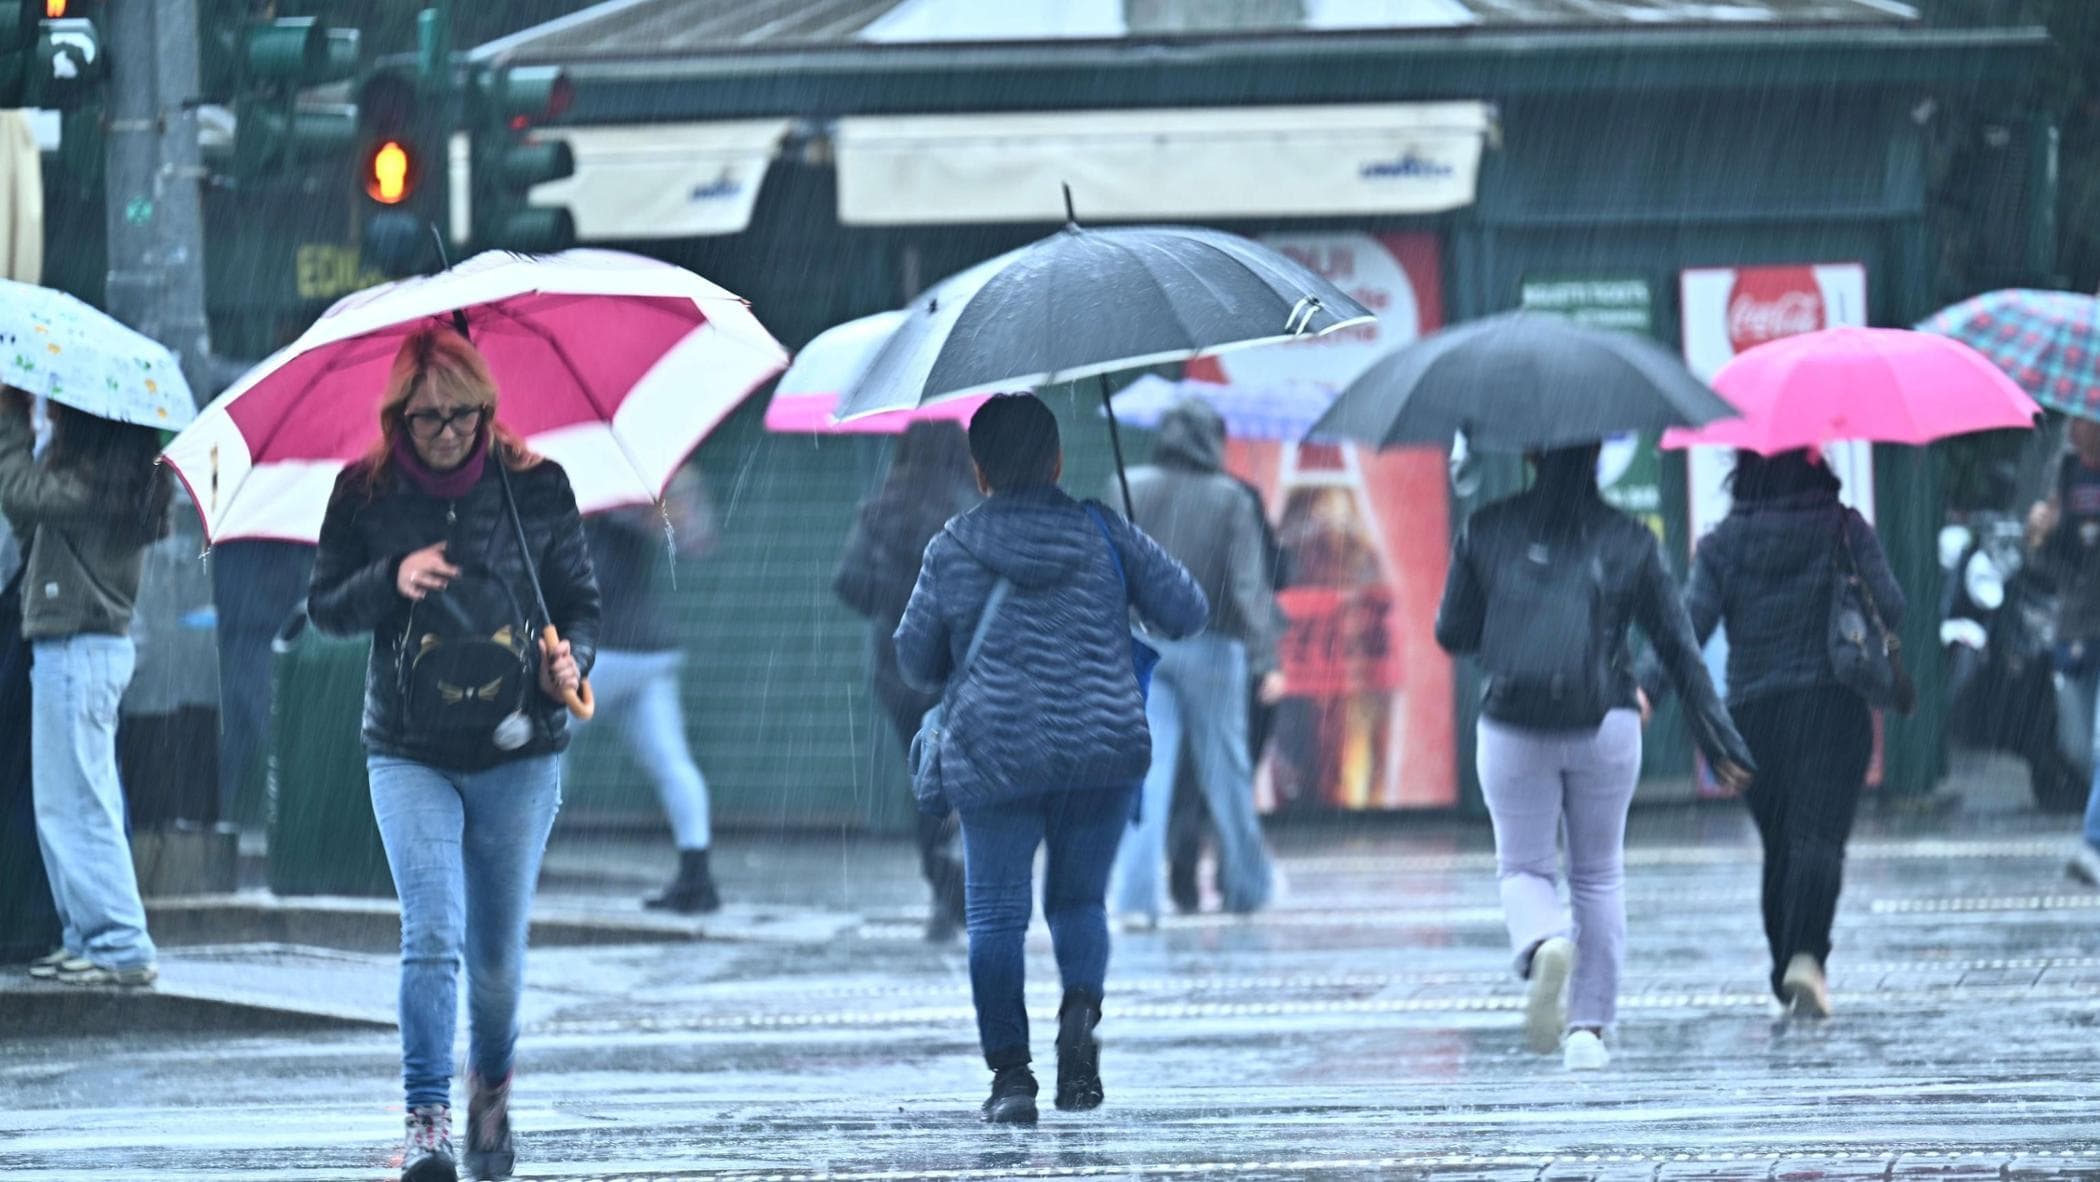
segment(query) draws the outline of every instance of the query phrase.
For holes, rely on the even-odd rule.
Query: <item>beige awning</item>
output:
[[[18,110],[0,111],[0,277],[31,284],[41,283],[44,253],[44,209],[40,152],[36,137],[25,114]]]
[[[567,140],[576,159],[574,176],[534,187],[530,198],[534,205],[568,207],[581,240],[589,241],[658,239],[734,234],[748,227],[764,177],[792,123],[784,119],[759,120],[614,126],[554,127],[539,131],[540,138]]]
[[[834,135],[842,223],[884,225],[1063,221],[1062,185],[1069,184],[1082,221],[1424,214],[1471,205],[1483,146],[1493,126],[1493,108],[1478,102],[1104,111],[842,118]]]

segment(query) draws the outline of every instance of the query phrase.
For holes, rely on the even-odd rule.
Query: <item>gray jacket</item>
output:
[[[1258,677],[1277,668],[1277,647],[1283,624],[1267,567],[1264,526],[1260,512],[1244,486],[1223,471],[1225,429],[1221,417],[1205,403],[1189,400],[1174,408],[1161,421],[1152,463],[1128,474],[1136,525],[1188,570],[1211,604],[1207,631],[1245,643],[1250,673]],[[1112,488],[1107,503],[1121,505],[1120,490]]]
[[[26,417],[0,409],[0,505],[20,545],[28,547],[29,557],[21,592],[24,637],[31,640],[60,639],[84,633],[126,635],[130,628],[148,540],[136,535],[137,506],[100,504],[88,481],[75,472],[50,470],[32,456],[33,432]]]

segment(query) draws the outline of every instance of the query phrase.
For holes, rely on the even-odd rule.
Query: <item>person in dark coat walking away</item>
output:
[[[1728,699],[1759,772],[1746,797],[1763,843],[1762,911],[1771,958],[1770,987],[1793,1012],[1827,1018],[1833,1010],[1825,975],[1845,853],[1871,758],[1874,726],[1866,700],[1837,680],[1828,648],[1830,614],[1847,548],[1887,627],[1899,629],[1907,607],[1873,527],[1839,501],[1840,481],[1816,455],[1799,450],[1770,458],[1742,451],[1731,479],[1733,510],[1698,546],[1684,600],[1700,644],[1719,626],[1726,627]]]
[[[380,444],[339,476],[320,531],[308,603],[311,622],[325,634],[371,636],[363,731],[373,809],[400,902],[402,947],[399,1003],[407,1118],[400,1182],[450,1181],[462,1164],[475,1178],[509,1178],[515,1157],[508,1111],[532,896],[560,798],[560,754],[569,744],[563,695],[577,690],[592,666],[601,605],[573,490],[563,468],[531,453],[497,418],[498,391],[484,358],[450,327],[425,331],[403,341],[380,404]],[[459,973],[467,965],[469,1103],[464,1161],[454,1162],[450,1104]],[[550,619],[528,617],[535,568]],[[537,643],[546,624],[561,636],[551,649]]]
[[[135,649],[130,634],[147,548],[166,533],[173,486],[156,461],[159,439],[150,428],[119,423],[50,404],[51,435],[41,458],[35,457],[30,402],[22,392],[0,386],[0,508],[25,554],[20,586],[21,638],[30,645],[30,739],[33,806],[39,845],[62,930],[62,946],[32,966],[31,974],[72,985],[151,986],[157,978],[157,951],[148,933],[128,836],[116,747],[119,705],[133,676]]]
[[[1282,677],[1276,665],[1280,620],[1264,552],[1264,518],[1241,484],[1222,471],[1226,434],[1222,418],[1208,405],[1192,398],[1171,409],[1161,422],[1153,463],[1129,474],[1134,521],[1192,574],[1210,602],[1211,618],[1199,637],[1165,643],[1147,712],[1156,741],[1137,826],[1118,858],[1117,909],[1129,926],[1147,930],[1158,923],[1161,868],[1184,734],[1188,739],[1200,787],[1218,831],[1220,883],[1227,911],[1246,915],[1267,904],[1273,877],[1254,804],[1252,769],[1247,732],[1250,677],[1258,680],[1257,698],[1272,703],[1282,695]]]
[[[1057,1106],[1067,1110],[1092,1109],[1104,1099],[1094,1030],[1100,1019],[1109,947],[1105,900],[1108,876],[1152,753],[1129,627],[1131,610],[1168,639],[1195,635],[1208,620],[1208,603],[1190,575],[1151,539],[1096,504],[1080,505],[1058,487],[1063,465],[1056,419],[1033,395],[990,399],[973,417],[968,440],[986,502],[950,523],[931,543],[895,640],[904,679],[926,691],[944,690],[944,719],[937,738],[938,788],[959,811],[965,850],[970,973],[981,1048],[995,1078],[983,1114],[992,1123],[1033,1124],[1037,1111],[1024,992],[1024,950],[1036,850],[1048,846],[1044,909],[1065,989],[1059,1012]]]
[[[843,603],[872,622],[872,689],[902,748],[908,750],[925,714],[940,698],[910,686],[899,671],[894,636],[917,580],[928,542],[953,518],[978,501],[967,437],[959,423],[912,422],[898,441],[884,483],[858,506],[855,523],[834,576],[834,589]],[[917,843],[922,872],[932,894],[932,911],[926,934],[929,942],[944,943],[954,940],[965,924],[964,873],[959,847],[959,824],[952,811],[937,816],[922,810],[917,813]]]
[[[2059,591],[2056,633],[2059,668],[2083,688],[2087,702],[2100,705],[2100,598],[2100,422],[2073,417],[2067,430],[2070,447],[2062,459],[2052,496],[2030,509],[2027,538],[2038,568],[2055,581]],[[2070,877],[2089,886],[2100,887],[2100,761],[2096,761],[2080,841],[2066,869]]]
[[[592,678],[600,710],[616,720],[631,754],[653,780],[680,856],[675,878],[663,891],[644,900],[647,908],[687,914],[713,913],[722,906],[710,866],[711,822],[708,787],[688,745],[679,686],[683,657],[657,587],[667,547],[664,522],[668,519],[679,558],[696,559],[711,551],[717,537],[715,524],[699,471],[689,465],[678,472],[663,500],[663,511],[644,506],[600,515],[583,526],[601,591],[603,620]]]
[[[1530,982],[1525,1024],[1528,1046],[1542,1054],[1560,1048],[1568,1070],[1599,1070],[1610,1064],[1603,1038],[1614,1022],[1625,940],[1623,848],[1627,817],[1641,764],[1644,705],[1627,653],[1628,626],[1637,622],[1687,700],[1696,740],[1726,781],[1745,783],[1753,763],[1714,688],[1657,541],[1647,526],[1605,504],[1596,485],[1597,445],[1548,451],[1530,458],[1536,477],[1528,491],[1477,510],[1456,540],[1436,628],[1437,642],[1450,654],[1476,656],[1486,678],[1476,747],[1479,778],[1493,824],[1503,906],[1519,975]],[[1572,915],[1558,900],[1559,836],[1565,826]]]

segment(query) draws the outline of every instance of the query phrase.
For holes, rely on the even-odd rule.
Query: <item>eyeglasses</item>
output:
[[[416,438],[432,441],[449,428],[457,434],[471,436],[479,430],[486,413],[482,407],[465,407],[446,412],[429,410],[406,413],[402,416]]]

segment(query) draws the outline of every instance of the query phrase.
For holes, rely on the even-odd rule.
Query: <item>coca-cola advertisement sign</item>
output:
[[[1727,339],[1736,354],[1780,338],[1816,331],[1829,326],[1824,298],[1813,267],[1748,268],[1738,272],[1727,305]]]

